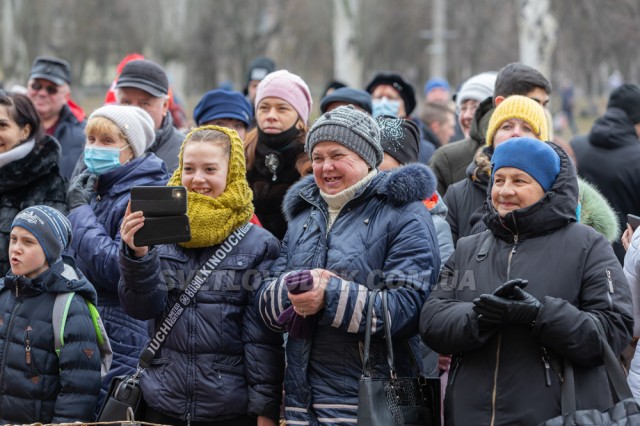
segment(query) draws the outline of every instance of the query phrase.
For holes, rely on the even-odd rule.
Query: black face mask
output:
[[[280,133],[276,134],[267,134],[262,131],[258,126],[257,130],[258,134],[258,139],[259,143],[263,143],[273,149],[278,149],[282,148],[288,144],[293,140],[299,135],[300,131],[301,130],[296,127],[296,123],[292,127]]]

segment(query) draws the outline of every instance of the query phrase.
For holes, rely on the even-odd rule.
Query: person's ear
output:
[[[164,99],[162,109],[162,115],[164,118],[169,110],[169,107],[170,101],[168,96],[167,95]]]
[[[26,141],[29,136],[31,132],[31,126],[30,124],[26,124],[21,130],[21,142],[22,142]]]
[[[507,97],[499,95],[494,97],[494,106],[496,107]]]

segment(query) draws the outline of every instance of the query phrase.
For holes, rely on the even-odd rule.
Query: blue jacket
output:
[[[130,187],[146,185],[164,185],[168,179],[168,173],[162,161],[153,154],[146,154],[121,167],[99,176],[97,190],[90,203],[74,208],[68,215],[73,231],[72,245],[79,268],[96,287],[100,305],[119,305],[117,290],[120,274],[118,266],[118,255],[120,244],[120,227],[130,196]]]
[[[0,280],[0,394],[0,423],[66,423],[92,420],[100,385],[101,358],[96,340],[96,333],[84,298],[96,304],[96,293],[92,285],[79,273],[80,279],[68,280],[61,275],[64,269],[74,267],[72,259],[65,259],[68,264],[59,261],[35,279],[29,279],[11,274]],[[69,308],[64,335],[64,343],[58,356],[55,352],[52,319],[53,306],[58,293],[65,293],[76,291]]]
[[[71,177],[73,171],[76,163],[83,152],[85,140],[84,130],[86,125],[86,121],[80,122],[73,114],[68,105],[65,105],[61,111],[54,131],[53,136],[60,144],[62,148],[62,154],[59,161],[60,174],[67,179]]]
[[[254,304],[254,286],[260,283],[262,272],[268,273],[268,269],[279,253],[279,241],[261,227],[253,226],[240,242],[209,277],[197,293],[195,302],[190,305],[175,324],[150,368],[146,369],[141,380],[144,397],[149,406],[172,417],[199,422],[208,422],[234,418],[242,415],[263,416],[275,419],[279,416],[284,366],[282,336],[267,329],[260,318]],[[142,258],[133,260],[126,249],[119,254],[122,276],[119,287],[120,299],[127,313],[138,319],[155,319],[159,325],[178,298],[181,289],[189,285],[196,271],[204,265],[221,246],[216,246],[199,249],[185,249],[177,245],[159,245]]]
[[[100,176],[97,185],[97,191],[90,203],[75,208],[69,213],[68,217],[72,225],[73,236],[71,246],[74,251],[78,267],[95,287],[98,294],[98,308],[112,345],[113,357],[111,369],[103,381],[98,406],[103,401],[112,378],[119,375],[132,374],[135,370],[140,352],[148,339],[147,323],[135,320],[126,315],[119,302],[117,288],[120,277],[118,262],[118,255],[121,238],[119,229],[129,200],[129,193],[132,186],[145,185],[164,185],[169,178],[164,163],[153,154],[146,154],[121,167]]]
[[[289,338],[287,344],[287,369],[285,381],[286,418],[303,424],[336,423],[343,419],[355,419],[357,415],[358,383],[362,370],[361,354],[369,292],[374,288],[389,287],[389,305],[396,363],[401,376],[414,376],[403,340],[410,338],[415,354],[419,354],[417,340],[419,313],[432,285],[436,281],[440,264],[436,234],[430,214],[421,201],[435,192],[436,182],[432,172],[425,165],[413,164],[379,174],[349,202],[343,208],[331,228],[327,230],[327,207],[312,176],[304,178],[292,187],[285,197],[284,210],[289,222],[280,257],[272,267],[273,277],[265,280],[259,299],[259,308],[264,321],[275,330],[283,331],[276,321],[282,311],[291,306],[282,277],[285,271],[320,268],[329,270],[340,276],[331,278],[325,290],[325,308],[309,320],[316,322],[313,337],[308,339]],[[374,309],[374,331],[371,346],[375,377],[389,377],[383,331],[381,300],[378,296]]]

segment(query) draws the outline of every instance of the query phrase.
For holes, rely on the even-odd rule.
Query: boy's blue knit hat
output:
[[[505,167],[512,167],[524,171],[537,181],[545,192],[549,191],[555,182],[560,172],[560,158],[553,148],[546,143],[536,139],[522,137],[520,138],[512,138],[500,144],[496,147],[492,157],[492,177],[498,169]]]
[[[72,229],[71,224],[67,218],[59,211],[51,207],[43,205],[36,205],[23,210],[16,215],[11,225],[11,229],[16,226],[20,226],[34,235],[42,247],[49,266],[53,265],[61,256],[62,251],[70,244],[72,236]]]

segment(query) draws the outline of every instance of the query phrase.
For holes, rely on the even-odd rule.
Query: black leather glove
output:
[[[479,298],[474,300],[474,310],[478,315],[478,321],[497,325],[506,323],[515,324],[523,324],[532,323],[535,319],[542,304],[533,296],[523,290],[518,285],[513,285],[513,288],[502,289],[501,291],[508,291],[512,294],[506,298],[495,294],[483,294]]]
[[[492,293],[494,295],[507,298],[511,297],[516,286],[522,289],[528,285],[528,281],[518,278],[517,279],[513,279],[506,282],[494,290]]]
[[[98,177],[95,175],[86,173],[78,175],[70,184],[66,196],[66,200],[69,211],[84,204],[88,204],[91,199],[91,195],[93,191]]]

